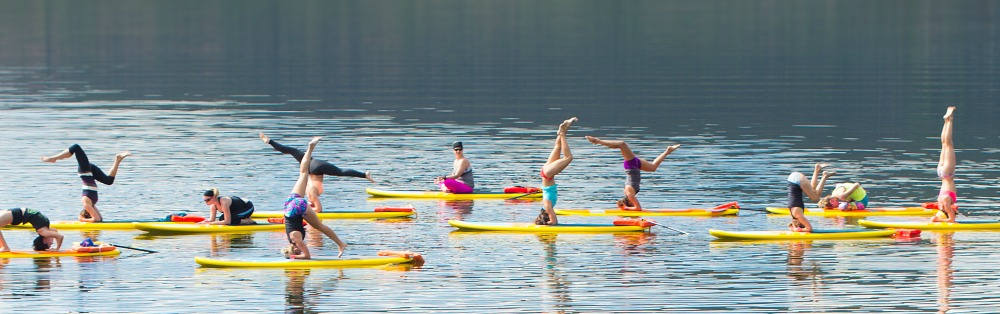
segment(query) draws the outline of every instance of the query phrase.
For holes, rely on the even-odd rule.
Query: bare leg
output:
[[[639,159],[642,161],[640,170],[650,172],[656,171],[659,166],[667,156],[681,146],[679,143],[674,145],[668,146],[667,150],[662,153],[651,163],[647,161]]]
[[[945,174],[950,184],[949,188],[951,191],[955,191],[953,178],[951,176],[955,174],[956,160],[952,137],[953,131],[953,112],[956,108],[955,107],[949,107],[944,117],[945,121],[942,130],[941,137],[942,149],[940,155],[938,168],[941,173]]]
[[[113,177],[115,177],[117,173],[120,164],[122,160],[129,156],[131,156],[131,152],[125,151],[117,154],[116,155],[115,161],[110,169],[108,176]]]
[[[55,163],[56,161],[68,158],[73,155],[73,153],[67,149],[57,154],[50,157],[42,156],[41,159],[44,162]]]
[[[829,176],[833,176],[836,172],[824,171],[817,185],[817,176],[820,170],[828,165],[817,163],[812,178],[808,181],[803,177],[800,184],[805,195],[810,198],[813,202],[817,202],[822,196],[823,188]]]
[[[320,231],[336,243],[339,251],[338,258],[342,256],[347,247],[347,244],[341,240],[331,228],[323,224],[316,213],[312,211],[307,210],[303,216],[308,224],[314,228]]]
[[[306,195],[306,189],[308,185],[309,171],[309,166],[311,162],[311,156],[314,149],[322,137],[314,137],[309,143],[306,151],[300,163],[300,175],[293,188],[291,193],[302,196]]]
[[[543,167],[542,170],[546,177],[550,179],[545,182],[554,179],[554,176],[560,173],[572,162],[573,158],[570,148],[566,139],[566,132],[572,123],[578,120],[578,119],[574,117],[563,122],[560,126],[559,132],[557,136],[556,143],[552,153],[550,155],[549,159]],[[559,157],[560,152],[562,153],[563,157]]]
[[[952,106],[947,109],[946,113],[943,117],[944,123],[942,130],[941,137],[942,148],[939,159],[939,164],[937,169],[941,182],[941,192],[937,198],[938,207],[940,212],[933,217],[931,221],[938,221],[955,222],[957,213],[953,207],[954,203],[951,197],[947,192],[957,192],[954,180],[956,161],[952,137],[953,133],[953,114],[956,107]],[[942,214],[947,217],[939,215]]]
[[[619,149],[625,161],[631,160],[636,157],[634,153],[630,148],[626,142],[619,140],[604,140],[591,136],[586,136],[587,140],[596,145],[602,145],[611,148],[615,149]]]

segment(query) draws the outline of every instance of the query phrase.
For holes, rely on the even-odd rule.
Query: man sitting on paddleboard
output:
[[[650,162],[637,157],[626,142],[618,140],[604,140],[591,136],[585,136],[592,144],[605,146],[611,148],[619,149],[624,159],[623,165],[626,173],[626,177],[624,191],[624,198],[617,201],[618,208],[622,210],[642,210],[641,205],[637,199],[636,195],[640,191],[641,173],[640,171],[655,172],[659,166],[667,156],[681,146],[679,144],[668,146],[666,150]]]
[[[474,189],[474,184],[473,171],[470,162],[464,156],[464,148],[462,142],[457,141],[452,144],[452,146],[455,157],[453,164],[453,172],[446,176],[440,176],[435,179],[435,184],[439,185],[441,191],[450,193],[463,194],[473,193]]]
[[[793,172],[787,177],[788,197],[788,206],[792,220],[789,224],[790,231],[803,232],[811,232],[812,228],[804,213],[805,205],[803,195],[807,196],[813,201],[818,201],[822,195],[823,187],[828,177],[835,173],[824,171],[817,186],[816,178],[820,170],[828,166],[827,164],[816,163],[814,168],[814,172],[811,178],[807,180],[802,172]]]
[[[33,242],[33,249],[36,251],[43,251],[47,250],[58,251],[61,247],[64,237],[55,229],[50,228],[50,222],[48,218],[36,210],[24,208],[14,208],[0,211],[0,228],[9,225],[31,224],[35,229],[38,235]],[[0,252],[9,252],[10,248],[3,237],[2,233],[0,233]],[[51,246],[54,241],[56,244],[55,248],[51,250]]]

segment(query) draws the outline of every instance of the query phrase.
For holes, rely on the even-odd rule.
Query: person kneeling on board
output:
[[[845,183],[837,184],[831,195],[823,197],[817,203],[818,207],[822,209],[838,209],[846,211],[857,210],[864,210],[868,204],[868,198],[866,190],[862,188],[860,183]]]
[[[9,225],[31,224],[35,229],[38,235],[33,242],[33,249],[36,251],[43,251],[47,250],[58,251],[61,247],[64,237],[55,229],[50,228],[50,222],[48,218],[36,210],[24,208],[14,208],[0,211],[0,228]],[[10,248],[3,237],[2,233],[0,233],[0,252],[9,252]],[[57,243],[54,249],[51,246],[53,242]]]
[[[203,192],[203,199],[206,205],[210,206],[210,214],[208,220],[201,222],[202,224],[221,225],[248,225],[257,223],[250,218],[254,211],[254,207],[252,202],[236,196],[220,196],[218,188],[212,188]],[[217,221],[216,213],[217,211],[222,212]]]

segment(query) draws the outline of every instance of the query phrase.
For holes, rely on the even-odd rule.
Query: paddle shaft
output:
[[[159,253],[156,251],[132,247],[115,244],[109,244],[116,247],[134,250],[150,253]]]
[[[661,224],[658,222],[651,220],[646,220],[653,223],[654,225],[663,227],[680,233],[684,235],[687,235],[688,233],[684,231],[677,229]]]
[[[523,194],[515,197],[509,198],[507,199],[509,200],[513,200],[528,196],[542,193],[542,191],[540,189],[539,191],[528,193]]]

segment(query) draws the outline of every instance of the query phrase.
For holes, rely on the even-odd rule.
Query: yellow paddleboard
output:
[[[370,219],[391,218],[410,217],[415,215],[415,211],[409,212],[386,212],[364,211],[325,211],[317,214],[320,219]],[[254,212],[251,217],[254,218],[283,218],[283,212],[273,211],[266,211],[264,212]]]
[[[48,251],[20,251],[0,252],[0,258],[40,258],[63,257],[80,257],[103,256],[116,256],[122,254],[117,248],[113,250],[101,252],[80,252],[69,250],[56,252]]]
[[[714,236],[721,239],[742,240],[773,240],[782,239],[793,240],[816,239],[852,239],[861,238],[888,237],[896,232],[893,230],[876,230],[858,229],[836,230],[815,230],[810,233],[786,231],[729,231],[709,229],[709,233]]]
[[[367,193],[375,197],[419,198],[451,200],[469,199],[539,199],[542,197],[542,193],[478,193],[462,194],[448,193],[437,191],[400,191],[382,190],[371,188],[366,188]]]
[[[955,223],[941,222],[931,222],[927,221],[919,222],[885,222],[865,220],[861,220],[857,223],[867,228],[888,228],[909,229],[932,230],[995,230],[1000,231],[1000,221],[996,220],[990,220],[964,221],[960,220]]]
[[[653,209],[637,211],[631,210],[621,210],[617,209],[599,210],[575,209],[555,209],[556,215],[604,216],[626,216],[630,217],[649,216],[713,216],[736,215],[740,212],[738,208],[728,208],[726,209]]]
[[[239,268],[309,268],[332,267],[346,268],[347,267],[372,267],[413,262],[413,258],[404,257],[382,256],[377,257],[372,257],[349,259],[329,259],[319,258],[307,260],[291,260],[287,259],[250,261],[246,260],[232,260],[216,259],[204,257],[194,257],[195,262],[204,267]]]
[[[537,225],[533,223],[508,223],[486,222],[470,222],[458,220],[448,220],[449,224],[462,230],[481,231],[531,232],[538,233],[588,232],[592,233],[603,232],[639,232],[648,230],[648,227],[633,226],[629,225],[623,226],[618,226],[610,224],[561,224],[553,226],[549,225]]]
[[[234,233],[264,231],[275,231],[284,230],[284,224],[276,224],[258,221],[256,225],[239,225],[238,226],[197,224],[191,223],[185,224],[153,222],[151,223],[134,223],[134,228],[151,233],[170,234],[218,233]]]
[[[164,222],[156,220],[123,220],[121,221],[85,222],[77,221],[54,221],[50,222],[50,227],[59,230],[136,230],[133,224],[138,222],[145,223],[185,224],[193,224],[190,222]],[[33,229],[30,224],[25,224],[21,225],[8,225],[9,228],[24,229]]]
[[[887,208],[867,208],[864,210],[850,210],[807,208],[804,213],[808,216],[841,217],[887,216],[916,216],[923,215],[930,216],[936,213],[937,209],[929,209],[921,207],[891,207]],[[789,208],[765,207],[770,214],[776,214],[789,215]]]

